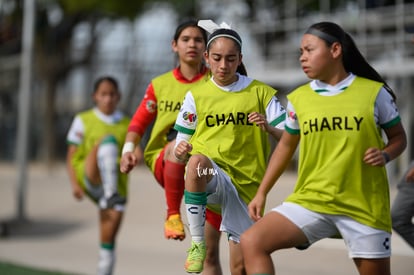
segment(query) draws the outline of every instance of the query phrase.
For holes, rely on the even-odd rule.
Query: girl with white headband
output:
[[[164,226],[164,235],[166,239],[182,240],[186,237],[180,209],[184,190],[184,183],[185,163],[177,160],[172,154],[176,132],[173,128],[177,114],[181,107],[182,100],[186,92],[192,87],[209,79],[209,71],[203,61],[203,55],[206,48],[207,34],[204,29],[199,27],[196,20],[187,20],[177,25],[171,44],[172,49],[176,54],[178,63],[175,68],[154,78],[148,86],[144,97],[132,118],[125,138],[120,165],[121,172],[128,173],[138,164],[139,159],[133,151],[140,142],[145,133],[152,123],[149,140],[145,147],[144,154],[145,163],[152,172],[156,180],[164,190],[166,201],[166,212]],[[221,219],[220,214],[209,210],[206,214],[207,218],[206,232],[209,256],[206,260],[207,274],[221,274],[221,268],[218,255],[220,235],[219,226]]]
[[[240,235],[253,224],[247,212],[247,205],[253,197],[264,174],[270,151],[269,134],[278,139],[283,132],[285,111],[275,95],[277,91],[265,84],[239,73],[245,72],[242,60],[242,41],[238,33],[225,24],[219,26],[210,21],[202,21],[198,23],[211,33],[208,40],[205,58],[210,68],[212,76],[209,81],[192,88],[186,95],[174,127],[178,132],[174,154],[177,159],[187,161],[185,187],[185,205],[192,242],[185,265],[185,270],[190,273],[202,273],[205,251],[204,228],[206,205],[215,204],[220,206],[222,217],[220,229],[228,234],[230,250],[230,264],[231,274],[244,274],[243,260],[239,243]]]

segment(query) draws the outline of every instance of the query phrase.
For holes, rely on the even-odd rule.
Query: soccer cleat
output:
[[[182,240],[185,238],[185,233],[184,226],[181,220],[180,214],[174,214],[170,216],[169,216],[164,225],[164,230],[165,238],[169,239]]]
[[[198,243],[197,243],[193,241],[192,240],[191,247],[188,251],[187,250],[188,254],[185,264],[185,269],[187,273],[201,273],[203,270],[203,265],[206,255],[206,250],[205,241]]]

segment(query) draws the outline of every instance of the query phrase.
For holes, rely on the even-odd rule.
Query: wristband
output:
[[[133,152],[135,150],[135,146],[134,142],[126,142],[123,146],[122,151],[122,155],[123,155],[128,152]]]
[[[385,163],[387,163],[391,160],[389,154],[387,152],[383,151],[382,150],[382,154],[385,160]]]

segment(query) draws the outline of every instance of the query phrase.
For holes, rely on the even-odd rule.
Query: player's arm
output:
[[[66,165],[72,189],[73,196],[77,199],[79,200],[83,198],[84,193],[79,182],[78,182],[75,169],[72,163],[73,158],[76,153],[78,146],[73,144],[69,144],[68,146],[66,160]]]
[[[279,141],[283,133],[284,129],[286,113],[285,109],[275,95],[273,96],[266,108],[266,114],[261,114],[257,112],[250,113],[248,118],[250,123],[254,123],[260,127],[263,130],[269,133],[274,138]]]
[[[252,201],[249,203],[248,208],[249,214],[252,219],[256,221],[261,218],[261,214],[263,211],[266,199],[268,193],[285,170],[289,164],[295,152],[300,139],[300,135],[294,134],[284,131],[282,137],[273,152],[264,176],[256,194]]]
[[[407,143],[406,133],[402,125],[401,120],[397,106],[389,93],[383,88],[382,88],[377,96],[375,104],[375,115],[376,121],[384,131],[387,137],[387,145],[383,148],[370,147],[366,151],[363,159],[365,163],[374,166],[383,166],[388,162],[396,158],[405,150]]]
[[[406,182],[413,183],[414,181],[414,167],[413,167],[409,169],[406,175]]]
[[[73,163],[79,144],[82,144],[84,137],[84,127],[82,119],[77,115],[74,119],[70,128],[67,135],[67,143],[68,145],[66,159],[66,165],[72,189],[73,196],[77,199],[82,199],[84,194],[83,190],[80,183],[77,178],[76,171]]]
[[[194,99],[191,92],[187,92],[183,102],[182,106],[178,115],[175,123],[174,128],[177,132],[177,136],[176,139],[173,153],[176,159],[182,162],[186,162],[188,160],[189,154],[192,150],[192,146],[189,142],[191,138],[195,131],[197,124],[197,116]]]
[[[153,88],[152,83],[148,85],[148,86],[144,97],[133,116],[130,123],[128,127],[128,131],[126,135],[121,155],[120,168],[121,173],[129,173],[137,164],[141,162],[142,158],[142,153],[138,145],[140,144],[142,136],[143,136],[145,131],[152,121],[156,118],[157,112],[157,102]]]

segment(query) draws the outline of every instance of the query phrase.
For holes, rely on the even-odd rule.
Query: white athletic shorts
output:
[[[308,244],[304,244],[304,248],[324,238],[328,238],[338,236],[342,237],[348,249],[349,258],[386,258],[391,256],[391,234],[385,231],[373,228],[360,223],[346,216],[340,215],[323,214],[311,211],[297,204],[288,202],[284,203],[272,209],[286,217],[302,230],[308,239]]]
[[[239,243],[241,234],[250,227],[253,223],[249,216],[246,203],[240,198],[237,191],[230,178],[215,162],[210,159],[213,165],[214,175],[211,180],[207,185],[208,203],[221,205],[221,210],[222,220],[220,230],[228,234],[229,239]]]

